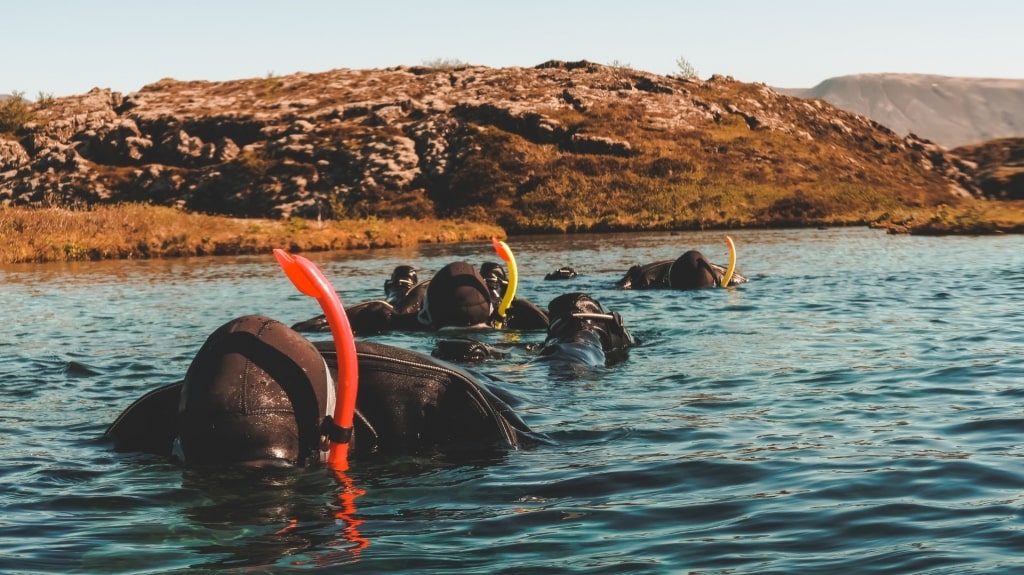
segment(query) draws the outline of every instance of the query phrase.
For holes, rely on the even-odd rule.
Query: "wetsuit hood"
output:
[[[673,262],[669,271],[669,285],[672,289],[681,290],[715,287],[718,281],[718,277],[715,271],[700,251],[691,250],[686,252]]]
[[[320,458],[321,428],[326,415],[334,411],[334,383],[321,355],[311,342],[281,323],[263,316],[246,316],[229,322],[211,334],[195,357],[185,376],[178,405],[179,454],[187,465],[275,461],[303,465]]]
[[[454,262],[445,266],[435,274],[428,285],[423,306],[419,316],[420,322],[436,329],[444,326],[467,327],[486,323],[490,319],[492,305],[487,284],[474,267],[466,262]]]

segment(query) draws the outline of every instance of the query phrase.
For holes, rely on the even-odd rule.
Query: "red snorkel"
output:
[[[327,464],[336,470],[343,471],[348,468],[348,454],[351,437],[358,385],[358,362],[354,337],[340,298],[320,269],[306,258],[296,255],[292,255],[281,249],[273,249],[274,256],[294,286],[303,294],[315,298],[324,312],[331,331],[336,350],[338,366],[337,397],[333,416],[334,424],[337,428],[330,438],[330,443]]]

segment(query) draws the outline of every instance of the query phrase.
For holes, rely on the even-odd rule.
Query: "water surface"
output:
[[[721,233],[548,236],[509,239],[521,269],[520,295],[542,305],[565,291],[586,291],[617,312],[642,343],[624,363],[568,378],[532,361],[526,344],[542,341],[543,333],[489,333],[481,337],[510,351],[510,358],[481,365],[522,400],[516,409],[533,429],[550,435],[555,445],[511,452],[489,461],[457,462],[410,458],[352,468],[348,486],[320,469],[215,477],[185,471],[158,457],[114,453],[99,437],[117,414],[144,391],[180,379],[207,334],[235,316],[258,312],[291,323],[318,314],[315,301],[297,294],[270,256],[0,266],[0,378],[0,573],[165,573],[314,571],[376,573],[1019,573],[1024,566],[1022,431],[1024,238],[1017,236],[918,238],[861,229],[733,232],[747,284],[734,289],[690,292],[618,291],[613,284],[631,264],[674,258],[693,247],[722,264],[727,258]],[[413,263],[425,277],[452,260],[495,260],[488,244],[466,244],[310,255],[350,303],[379,297],[394,265]],[[435,335],[390,333],[376,340],[430,352]],[[576,267],[578,279],[544,282],[543,275],[563,265]]]

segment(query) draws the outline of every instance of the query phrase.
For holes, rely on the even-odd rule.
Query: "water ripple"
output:
[[[99,435],[121,410],[145,391],[180,379],[205,335],[236,314],[265,313],[289,323],[317,314],[316,303],[294,292],[269,257],[0,267],[7,304],[1,311],[8,335],[0,340],[0,507],[0,573],[196,573],[323,571],[466,573],[1018,573],[1022,568],[1024,406],[1024,308],[1018,296],[1024,263],[1019,237],[935,238],[888,236],[867,229],[734,231],[741,255],[740,270],[754,280],[738,288],[697,292],[627,292],[613,288],[630,264],[671,258],[694,246],[716,260],[724,256],[720,232],[515,238],[522,275],[521,294],[542,305],[567,289],[589,291],[623,318],[642,343],[624,363],[575,378],[560,378],[529,359],[540,334],[489,334],[487,340],[513,351],[508,360],[477,366],[518,398],[517,412],[554,443],[474,462],[412,457],[358,466],[349,473],[359,495],[318,469],[217,476],[186,472],[157,456],[113,453]],[[315,255],[347,302],[379,296],[380,283],[396,264],[415,263],[425,276],[453,259],[492,259],[487,246],[465,245]],[[395,333],[376,340],[430,353],[431,336]],[[582,275],[571,283],[542,281],[543,273],[572,263]]]

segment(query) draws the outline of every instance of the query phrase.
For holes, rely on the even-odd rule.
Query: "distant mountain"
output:
[[[806,98],[819,98],[842,109],[866,116],[904,136],[911,133],[949,148],[1001,138],[1024,136],[1024,79],[967,78],[917,74],[859,74],[830,78],[809,89],[776,88],[780,93]]]

